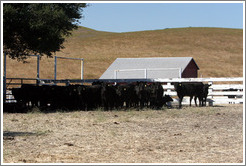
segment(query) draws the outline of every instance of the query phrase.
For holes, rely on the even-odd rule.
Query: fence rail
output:
[[[159,79],[154,79],[155,82],[240,82],[244,81],[243,78],[244,77],[223,77],[221,78],[175,78]]]
[[[239,91],[241,92],[237,91],[233,91],[229,92],[231,91],[225,92],[218,92],[214,91],[216,92],[209,92],[209,94],[207,95],[212,96],[238,96],[242,97],[244,93],[245,92]],[[175,91],[167,92],[166,90],[165,94],[167,94],[171,96],[177,96],[177,93]]]

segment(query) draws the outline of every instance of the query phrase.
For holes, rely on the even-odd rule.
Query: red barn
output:
[[[198,76],[198,72],[199,68],[197,64],[196,63],[193,58],[189,61],[189,62],[188,64],[182,73],[182,78],[197,78]]]
[[[154,58],[117,58],[109,67],[103,74],[100,78],[101,79],[146,79],[167,78],[197,78],[198,76],[198,72],[199,68],[198,66],[192,57],[158,57]]]

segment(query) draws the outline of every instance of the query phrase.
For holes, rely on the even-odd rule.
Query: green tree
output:
[[[57,51],[64,48],[63,44],[67,36],[71,35],[71,31],[78,28],[79,19],[83,17],[82,16],[83,8],[87,7],[87,4],[83,3],[81,4],[69,3],[4,3],[3,8],[3,49],[11,59],[24,60],[28,57],[26,56],[32,54],[46,55],[50,57]]]

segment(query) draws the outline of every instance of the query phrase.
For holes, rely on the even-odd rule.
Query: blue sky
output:
[[[135,31],[152,30],[169,28],[190,27],[215,27],[232,28],[236,28],[243,29],[243,3],[115,3],[111,3],[88,3],[91,5],[83,10],[84,18],[80,20],[80,25],[97,30],[101,31],[118,32],[128,32]]]

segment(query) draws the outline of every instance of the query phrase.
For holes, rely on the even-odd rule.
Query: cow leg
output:
[[[106,112],[108,109],[108,105],[107,101],[103,101],[102,104],[102,106]]]
[[[197,97],[199,101],[199,106],[202,106],[203,100],[203,98],[201,97]]]
[[[199,101],[199,106],[201,107],[203,104],[203,97],[198,97]]]
[[[193,98],[193,96],[190,96],[190,105],[191,107],[191,102]],[[196,104],[196,99],[195,102]]]
[[[179,110],[182,106],[181,104],[182,102],[183,96],[180,96],[179,99]]]
[[[108,107],[109,109],[108,104],[107,102],[104,106],[104,110],[107,111],[108,111]]]
[[[207,98],[206,95],[203,99],[203,106],[206,106],[206,102]]]
[[[109,109],[112,110],[114,109],[114,104],[115,102],[114,101],[110,101],[109,105]]]
[[[119,106],[119,109],[123,109],[124,103],[123,101],[119,100],[118,106],[119,104],[118,108]]]
[[[194,99],[195,100],[195,104],[197,107],[197,97],[196,95]],[[199,102],[200,104],[200,99]]]
[[[140,100],[140,109],[143,109],[144,105],[144,101],[142,100]]]
[[[32,104],[31,101],[28,101],[27,103],[27,107],[30,108],[31,108]]]
[[[125,104],[125,109],[128,109],[129,107],[130,102],[128,101],[126,101]]]

